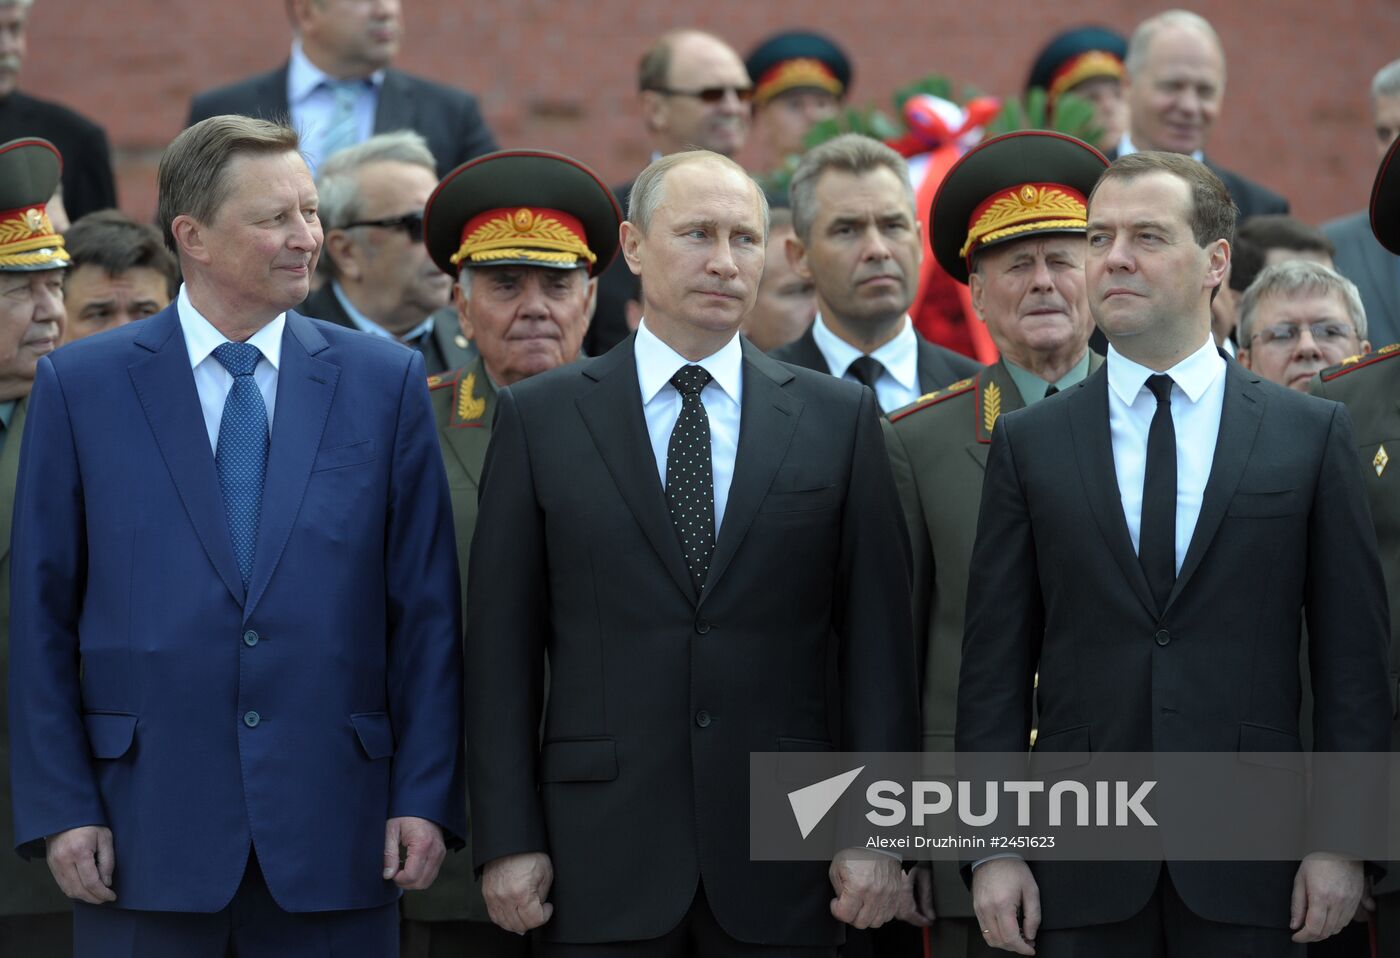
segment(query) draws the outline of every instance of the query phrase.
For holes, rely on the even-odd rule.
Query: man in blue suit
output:
[[[177,136],[160,163],[158,219],[186,277],[175,304],[141,323],[78,342],[40,362],[30,403],[14,522],[11,711],[16,846],[26,856],[45,854],[59,886],[75,901],[75,949],[78,956],[397,955],[396,902],[401,888],[425,888],[465,828],[461,749],[461,668],[457,576],[448,494],[419,353],[296,314],[322,244],[315,189],[291,129],[255,119],[221,115]]]

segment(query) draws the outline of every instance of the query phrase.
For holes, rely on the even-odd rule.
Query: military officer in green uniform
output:
[[[970,568],[986,459],[999,417],[1082,381],[1104,361],[1086,346],[1093,327],[1085,293],[1085,199],[1108,162],[1097,151],[1075,139],[1054,133],[1027,130],[991,139],[965,155],[942,182],[931,211],[932,248],[940,264],[952,277],[970,286],[971,301],[1002,357],[980,372],[890,414],[883,428],[913,547],[914,623],[921,642],[923,746],[931,775],[951,774],[951,758],[941,763],[936,754],[952,752],[967,584],[978,571]],[[932,915],[932,954],[943,956],[992,954],[974,921],[971,899],[954,862],[936,862],[915,872],[916,904],[925,921]]]
[[[1400,750],[1400,485],[1400,423],[1400,348],[1400,344],[1391,344],[1368,356],[1354,356],[1322,372],[1311,382],[1311,394],[1345,403],[1352,420],[1390,602],[1391,640],[1389,658],[1389,677],[1393,706],[1391,751]],[[1400,255],[1400,141],[1395,141],[1383,159],[1373,187],[1370,208],[1371,228],[1383,248]],[[1385,876],[1372,888],[1376,923],[1376,955],[1382,958],[1400,958],[1400,863],[1390,862]]]
[[[47,214],[45,205],[59,184],[62,162],[58,152],[48,141],[27,137],[0,145],[0,833],[8,839],[13,833],[10,787],[10,723],[7,682],[10,611],[10,533],[27,397],[32,387],[37,361],[60,344],[65,316],[62,295],[62,275],[70,259]],[[61,956],[72,952],[71,903],[59,890],[46,867],[11,854],[0,854],[0,955]]]
[[[592,170],[568,157],[543,151],[515,150],[489,154],[458,167],[444,178],[425,205],[424,240],[435,264],[456,279],[455,302],[462,331],[478,351],[467,366],[429,378],[430,394],[450,487],[464,607],[470,547],[477,516],[478,484],[488,445],[498,389],[577,359],[596,301],[596,277],[616,255],[622,213],[613,195]],[[529,942],[491,924],[467,851],[448,857],[432,889],[406,894],[403,905],[402,952],[404,958],[523,955]]]

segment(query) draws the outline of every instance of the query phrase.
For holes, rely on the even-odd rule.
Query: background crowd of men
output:
[[[1370,209],[1318,227],[1288,216],[1288,202],[1206,152],[1225,92],[1225,51],[1207,20],[1179,9],[1151,17],[1126,38],[1094,26],[1049,37],[1027,84],[1093,106],[1095,142],[1033,129],[923,151],[850,132],[814,144],[808,132],[841,110],[854,68],[834,38],[804,30],[774,35],[743,56],[714,34],[674,29],[638,55],[638,106],[654,155],[631,182],[610,187],[582,162],[523,143],[501,151],[472,95],[394,68],[402,28],[398,3],[291,0],[292,50],[281,68],[197,96],[161,164],[155,225],[118,213],[105,134],[87,118],[18,90],[31,0],[0,0],[0,667],[0,826],[21,854],[0,856],[0,956],[589,955],[1294,955],[1400,955],[1400,876],[1348,848],[1317,848],[1300,863],[1028,863],[1014,856],[928,866],[850,849],[823,864],[748,859],[748,755],[768,751],[1388,751],[1400,745],[1400,512],[1387,467],[1400,444],[1400,223],[1400,59],[1378,70],[1371,89],[1379,170]],[[788,174],[780,184],[733,161],[751,135]],[[1239,573],[1269,555],[1267,602]],[[1341,796],[1315,814],[1348,815]]]

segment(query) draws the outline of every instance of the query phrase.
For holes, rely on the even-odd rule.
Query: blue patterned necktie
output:
[[[359,96],[366,84],[361,80],[329,81],[325,83],[333,97],[333,110],[322,143],[322,154],[318,159],[322,163],[335,153],[356,143],[358,131],[356,125],[355,109]]]
[[[256,543],[268,450],[269,434],[265,403],[253,375],[261,354],[258,348],[248,343],[226,342],[215,348],[212,355],[235,379],[224,404],[215,458],[233,545],[245,588],[248,583]]]

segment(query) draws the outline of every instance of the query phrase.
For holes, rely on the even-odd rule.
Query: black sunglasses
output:
[[[752,100],[754,93],[753,87],[718,86],[694,90],[682,90],[660,87],[652,88],[652,92],[656,92],[668,96],[682,96],[695,98],[705,103],[712,104],[717,103],[724,99],[725,95],[732,92],[741,103],[746,103]]]
[[[369,226],[391,229],[403,229],[407,234],[411,242],[416,243],[421,242],[423,238],[424,214],[421,210],[394,217],[374,220],[359,221],[347,224],[344,229]]]

